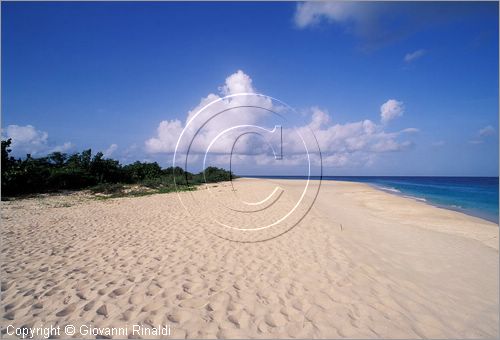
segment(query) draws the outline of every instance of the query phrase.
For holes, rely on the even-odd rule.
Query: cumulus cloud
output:
[[[495,129],[490,125],[487,126],[479,130],[479,136],[481,137],[485,137],[490,136],[495,134]]]
[[[31,145],[31,147],[35,149],[47,145],[48,133],[43,131],[37,130],[31,125],[22,126],[14,125],[9,125],[5,130],[6,138],[12,138],[12,146],[17,145]]]
[[[426,54],[426,52],[424,49],[420,49],[415,51],[414,52],[408,53],[404,56],[404,60],[406,63],[410,63],[418,59]]]
[[[283,109],[266,97],[252,96],[237,96],[222,99],[224,96],[256,92],[251,77],[240,70],[227,77],[218,94],[211,93],[201,99],[198,105],[186,113],[186,119],[165,120],[159,123],[155,136],[145,141],[145,149],[149,154],[162,153],[170,154],[174,152],[179,137],[184,129],[188,133],[198,132],[197,136],[190,148],[190,154],[199,155],[205,153],[207,145],[223,130],[237,125],[261,123],[260,119],[266,115],[261,109],[256,111],[250,106],[259,106],[278,112]],[[406,139],[411,135],[418,132],[418,129],[411,127],[394,132],[387,132],[385,123],[403,114],[403,103],[391,98],[381,106],[381,124],[368,119],[342,124],[334,121],[327,110],[314,106],[305,111],[305,120],[302,124],[293,128],[283,126],[283,136],[293,136],[296,130],[304,136],[312,136],[304,132],[312,130],[321,149],[323,165],[338,167],[349,165],[368,165],[374,162],[376,155],[387,152],[396,152],[406,150],[412,147],[413,143]],[[269,151],[262,139],[245,136],[238,141],[233,164],[249,164],[268,165],[276,161],[269,155]],[[283,138],[283,148],[288,156],[279,163],[290,166],[304,163],[304,144],[299,138]],[[216,154],[214,160],[218,162],[227,161],[227,147],[234,143],[234,139],[229,138],[212,147],[210,152]],[[226,110],[223,119],[209,118]],[[313,160],[319,163],[319,154],[312,156]],[[229,109],[239,107],[236,113]],[[181,149],[187,150],[187,146],[182,144]],[[195,124],[199,120],[203,125]]]
[[[103,152],[104,157],[108,157],[107,158],[111,157],[114,152],[118,149],[118,145],[113,143]]]
[[[329,116],[327,111],[326,110],[322,110],[317,107],[313,107],[310,109],[311,113],[311,122],[309,125],[310,129],[317,130],[326,125],[331,121],[330,116]]]
[[[377,123],[367,119],[361,121],[345,123],[334,123],[332,118],[326,110],[321,110],[314,106],[310,111],[310,122],[307,126],[312,129],[315,135],[321,150],[323,165],[329,167],[358,166],[369,166],[376,160],[378,155],[389,152],[398,152],[410,149],[414,146],[413,142],[406,139],[411,135],[416,133],[420,130],[412,127],[393,132],[386,131],[386,125]],[[283,148],[291,152],[299,152],[300,148],[298,141],[294,140],[284,142]]]
[[[17,125],[9,125],[4,129],[2,129],[2,139],[12,139],[11,147],[14,154],[20,156],[24,154],[40,155],[58,151],[64,152],[74,147],[72,143],[66,142],[61,145],[50,145],[48,138],[48,133],[44,131],[38,130],[32,125],[21,126]]]
[[[61,145],[57,145],[49,150],[48,153],[55,152],[61,152],[63,153],[68,151],[74,148],[74,144],[70,142],[66,142]]]
[[[158,127],[156,136],[149,139],[145,142],[146,151],[150,153],[171,153],[175,151],[176,143],[183,130],[188,126],[186,133],[194,134],[198,129],[200,130],[190,150],[194,152],[204,152],[207,145],[223,130],[239,125],[249,125],[256,124],[260,117],[267,113],[261,109],[252,108],[256,106],[276,110],[281,109],[273,106],[271,100],[263,96],[237,96],[241,93],[256,93],[250,77],[240,70],[226,78],[224,85],[219,88],[220,95],[212,93],[201,99],[199,104],[188,112],[184,122],[177,119],[161,121]],[[228,151],[224,148],[229,143],[224,143],[224,139],[211,151]],[[181,145],[181,149],[186,149],[187,145]],[[237,95],[230,98],[222,98],[232,95]],[[233,108],[238,110],[228,111]],[[226,140],[226,142],[232,142],[232,140]]]
[[[388,99],[380,108],[380,114],[382,123],[386,123],[395,118],[402,116],[404,112],[404,109],[403,102],[395,100],[396,99]]]
[[[176,143],[182,131],[183,127],[181,121],[176,119],[168,121],[166,120],[161,122],[157,128],[157,136],[149,139],[145,142],[146,150],[151,153],[170,152],[174,152]]]
[[[317,127],[313,129],[321,148],[326,154],[347,155],[358,152],[367,153],[377,153],[403,150],[411,146],[409,141],[399,142],[398,138],[405,135],[418,132],[417,128],[410,128],[404,129],[398,132],[386,132],[383,125],[377,124],[370,120],[365,120],[356,122],[341,124],[340,123],[325,125],[318,127],[314,123],[318,113],[316,108],[311,115],[311,127]],[[330,122],[332,119],[327,113],[323,112],[323,121]]]
[[[237,72],[233,74],[226,78],[225,84],[220,88],[220,92],[225,96],[238,93],[254,93],[255,91],[252,84],[252,79],[246,74],[242,70],[238,70]]]

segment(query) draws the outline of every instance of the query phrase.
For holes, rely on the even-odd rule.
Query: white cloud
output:
[[[440,141],[436,141],[432,143],[432,146],[439,147],[444,146],[446,144],[444,140],[443,142],[442,140]]]
[[[238,70],[237,72],[233,74],[226,78],[225,84],[220,88],[221,93],[226,96],[238,93],[254,93],[255,91],[252,85],[252,79],[246,74],[242,70]]]
[[[405,54],[404,60],[406,63],[410,63],[418,59],[426,54],[426,52],[424,49],[420,49],[413,52]]]
[[[181,121],[176,119],[176,120],[165,121],[161,121],[157,129],[157,136],[149,139],[145,142],[146,150],[151,153],[170,152],[174,152],[176,143],[183,129]]]
[[[266,97],[252,96],[235,96],[230,98],[222,99],[223,97],[242,93],[256,93],[252,83],[252,79],[246,74],[240,70],[226,78],[224,85],[219,88],[221,94],[219,95],[212,93],[201,99],[199,104],[187,113],[186,119],[184,123],[179,120],[161,121],[157,129],[157,135],[149,139],[145,142],[146,151],[150,153],[171,153],[175,151],[176,144],[179,137],[183,130],[192,119],[193,120],[189,126],[189,131],[193,136],[195,131],[201,128],[201,123],[205,124],[197,136],[190,150],[194,152],[204,152],[207,145],[224,129],[238,125],[247,124],[254,124],[266,113],[262,110],[249,107],[254,106],[263,107],[268,109],[279,110],[279,108],[273,106],[271,100]],[[225,147],[228,143],[232,143],[232,140],[221,140],[212,151],[226,151]],[[227,112],[222,119],[217,119],[217,114],[236,107],[241,107],[236,110]],[[181,148],[185,149],[188,146],[182,145]],[[204,109],[204,107],[210,104],[208,108]],[[198,114],[195,120],[192,118]]]
[[[17,145],[31,145],[32,148],[37,148],[46,145],[48,137],[48,133],[43,131],[37,130],[31,125],[22,126],[14,125],[10,125],[5,129],[6,137],[8,138],[12,138],[12,146]]]
[[[294,18],[294,22],[297,27],[301,29],[318,26],[320,23],[325,22],[338,25],[343,28],[346,33],[354,35],[361,40],[363,49],[373,49],[402,38],[411,32],[411,28],[408,22],[401,20],[402,16],[410,14],[411,11],[398,10],[393,6],[376,3],[351,1],[310,1],[297,4]],[[394,22],[397,22],[397,29],[394,28]]]
[[[66,142],[61,145],[57,145],[48,151],[48,153],[55,152],[61,152],[63,153],[68,151],[74,148],[76,146],[70,142]]]
[[[322,110],[317,107],[313,107],[310,109],[312,115],[311,119],[311,123],[309,125],[310,128],[314,130],[320,129],[322,127],[328,124],[331,120],[326,110]]]
[[[384,139],[375,144],[372,148],[372,150],[378,152],[382,152],[401,151],[413,146],[413,143],[409,141],[399,142],[398,143],[395,139],[389,138],[388,139]]]
[[[25,154],[39,155],[57,151],[64,152],[74,147],[73,144],[68,141],[61,145],[50,146],[48,139],[48,133],[44,131],[38,130],[32,125],[21,126],[17,125],[9,125],[4,129],[2,129],[2,139],[12,139],[11,147],[14,154],[21,156]]]
[[[481,137],[485,137],[490,136],[495,134],[495,129],[490,125],[487,126],[479,130],[479,136]]]
[[[469,143],[472,144],[476,145],[484,143],[484,141],[482,140],[470,140]]]
[[[403,102],[398,101],[394,99],[390,99],[380,106],[380,114],[382,123],[386,123],[395,118],[402,116],[404,112],[404,109]]]
[[[401,132],[406,133],[416,133],[420,131],[419,129],[415,128],[406,128],[402,130],[401,131]]]
[[[476,145],[483,144],[487,138],[495,134],[497,132],[496,131],[493,126],[489,125],[488,125],[478,131],[477,134],[478,138],[477,138],[473,140],[469,140],[469,143],[472,144]]]
[[[336,154],[326,155],[322,158],[322,162],[324,166],[329,167],[341,167],[345,166],[349,163],[350,159],[349,154],[343,153],[334,153]]]
[[[383,125],[376,124],[370,120],[363,120],[363,121],[341,124],[324,125],[313,130],[318,140],[321,150],[326,154],[330,153],[341,154],[350,154],[358,152],[370,153],[372,152],[376,153],[403,150],[411,145],[406,142],[398,142],[398,138],[409,133],[415,133],[419,129],[411,128],[404,129],[398,132],[386,132]],[[314,109],[311,118],[311,123],[309,126],[314,127],[314,122],[318,115],[317,109]],[[322,114],[327,116],[321,119],[330,123],[331,119],[326,112]]]
[[[118,145],[113,143],[103,152],[104,157],[108,158],[118,149]]]
[[[313,107],[305,112],[306,121],[296,129],[304,136],[310,135],[304,131],[313,131],[322,152],[322,158],[324,166],[371,165],[379,153],[402,151],[412,147],[413,143],[404,138],[419,131],[418,129],[411,127],[394,132],[387,132],[385,122],[403,114],[403,103],[392,99],[381,105],[381,123],[376,123],[368,119],[342,124],[333,122],[327,110]],[[239,108],[236,112],[229,111],[220,119],[209,119],[219,112],[238,106],[249,106],[254,105],[277,111],[281,110],[268,97],[248,96],[238,96],[222,99],[223,96],[236,94],[241,92],[250,93],[256,92],[250,77],[241,70],[226,78],[224,85],[219,88],[220,95],[211,93],[201,99],[199,104],[187,113],[184,121],[177,119],[159,122],[155,136],[145,141],[145,150],[150,153],[173,153],[178,139],[184,128],[191,135],[200,128],[199,133],[190,149],[190,154],[204,154],[207,146],[222,130],[238,125],[260,123],[259,111],[246,108]],[[238,141],[236,154],[233,160],[235,164],[267,165],[276,163],[273,157],[269,157],[270,151],[262,139],[246,136]],[[299,138],[283,138],[283,149],[286,153],[285,158],[278,164],[291,166],[304,163],[304,146]],[[211,161],[220,162],[227,161],[228,146],[234,144],[234,139],[228,138],[212,148],[213,157]],[[294,132],[283,127],[283,136],[293,136]],[[319,155],[314,155],[313,159],[319,163]],[[181,150],[187,150],[187,145],[181,145]],[[215,101],[208,108],[204,107]],[[201,126],[198,121],[205,122]],[[187,128],[187,123],[193,119]],[[196,120],[192,118],[197,114]]]
[[[358,7],[355,3],[339,2],[325,2],[316,1],[310,2],[299,3],[297,6],[294,18],[295,23],[299,28],[303,28],[315,25],[324,20],[332,22],[344,22],[350,19],[353,19],[357,17],[359,12]]]
[[[403,5],[396,6],[391,2],[353,1],[308,1],[297,4],[293,19],[296,27],[306,29],[324,23],[334,24],[342,28],[348,34],[352,34],[360,40],[363,48],[368,50],[377,48],[387,44],[393,43],[414,34],[419,31],[437,25],[458,20],[471,19],[471,11],[481,11],[481,9],[464,9],[458,6],[449,6],[438,2],[426,4],[425,8],[420,4],[413,2],[407,2]]]

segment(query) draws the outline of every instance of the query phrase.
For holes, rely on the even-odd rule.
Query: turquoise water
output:
[[[375,176],[324,176],[322,180],[335,180],[350,181],[368,183],[380,189],[391,193],[408,197],[441,207],[458,211],[497,223],[499,222],[499,181],[498,177],[397,177]],[[258,177],[292,179],[303,179],[303,176],[244,176],[247,177]]]

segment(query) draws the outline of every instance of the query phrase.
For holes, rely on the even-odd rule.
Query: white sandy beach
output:
[[[229,241],[220,237],[238,238],[212,226],[205,214],[218,214],[211,205],[193,216],[186,212],[175,193],[132,198],[100,200],[81,194],[62,195],[2,202],[2,259],[1,263],[2,331],[4,337],[15,337],[6,334],[6,326],[22,327],[59,326],[127,327],[129,338],[138,338],[131,332],[134,323],[148,328],[169,324],[171,332],[170,338],[343,338],[495,338],[499,336],[498,225],[476,218],[377,190],[365,184],[327,181],[323,183],[318,197],[309,213],[298,225],[280,236],[263,242],[247,243]],[[304,181],[240,179],[234,183],[239,196],[263,199],[276,184],[286,191],[272,208],[241,218],[242,212],[222,216],[229,221],[251,224],[252,218],[259,222],[287,210],[299,195]],[[195,197],[205,205],[208,190],[181,193],[181,198]],[[227,197],[230,186],[227,182],[212,186],[216,196]],[[275,231],[258,232],[259,238],[264,236]],[[95,338],[77,333],[75,337]]]

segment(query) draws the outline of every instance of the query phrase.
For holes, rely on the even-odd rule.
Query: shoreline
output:
[[[384,188],[383,184],[377,184],[377,183],[352,180],[334,179],[329,179],[321,178],[322,181],[342,182],[366,184],[375,189],[389,194],[423,203],[438,208],[448,210],[460,213],[490,222],[500,226],[500,216],[492,217],[493,215],[483,212],[475,210],[461,208],[450,205],[436,203],[424,197],[420,197],[414,196],[410,193],[405,193],[400,190],[387,187]],[[269,176],[265,177],[261,176],[240,176],[240,178],[253,179],[284,180],[306,180],[298,176],[275,176],[277,177]],[[440,177],[445,178],[462,178],[463,177],[450,176],[337,176],[346,178],[351,177],[381,178],[385,177],[389,178],[399,177],[403,178],[407,177],[438,178]],[[485,177],[481,176],[477,177],[472,176],[468,176],[469,178],[499,178],[497,177]],[[311,180],[319,180],[319,176],[311,176]],[[467,176],[462,176],[466,179]]]
[[[456,212],[471,217],[477,218],[494,224],[500,227],[500,222],[489,217],[485,214],[480,212],[474,213],[473,211],[454,207],[449,205],[435,203],[423,197],[416,197],[396,189],[384,187],[380,184],[351,180],[329,179],[322,179],[322,182],[353,183],[367,185],[372,188],[379,191],[402,198],[411,200],[415,202],[422,203],[435,208]],[[2,197],[2,202],[16,201],[30,199],[35,199],[64,196],[87,196],[97,199],[104,198],[108,199],[141,197],[143,195],[131,195],[115,196],[97,193],[92,193],[89,188],[77,190],[67,190],[43,193],[39,193],[27,194],[22,196]],[[294,176],[285,176],[286,178],[278,177],[259,177],[239,176],[233,180],[243,179],[284,180],[289,180],[296,181],[305,180],[302,178],[288,178]],[[157,191],[145,192],[144,195],[160,195],[178,192],[174,190],[169,192],[163,192]],[[223,182],[216,182],[214,183],[203,183],[197,186],[202,187],[205,185],[216,185]],[[311,178],[311,180],[319,180],[319,178]],[[443,178],[448,176],[439,176]]]
[[[441,209],[452,211],[466,215],[472,217],[479,218],[488,222],[495,223],[493,224],[499,225],[499,221],[488,218],[485,214],[477,213],[473,213],[472,211],[464,209],[460,209],[459,207],[454,208],[453,206],[435,203],[425,198],[415,197],[400,191],[396,192],[390,190],[386,190],[382,187],[381,187],[376,184],[370,183],[357,182],[355,183],[367,184],[374,188],[374,189],[382,191],[389,194],[408,199]]]

